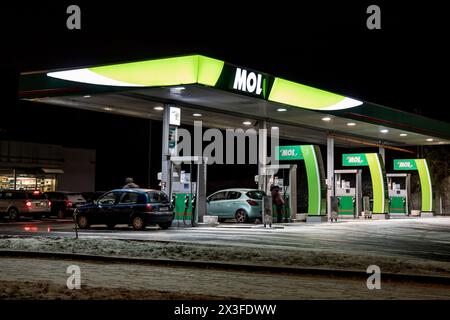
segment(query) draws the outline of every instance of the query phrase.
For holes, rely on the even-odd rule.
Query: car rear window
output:
[[[87,200],[80,194],[67,194],[67,200],[71,201],[72,202],[84,202]]]
[[[253,191],[248,191],[246,194],[249,198],[257,200],[262,200],[262,197],[267,195],[265,193],[265,192],[261,190],[251,190]]]
[[[40,192],[30,192],[32,193],[28,193],[27,196],[28,199],[46,199],[46,198],[45,194],[44,194]]]
[[[150,203],[168,203],[170,202],[168,196],[163,192],[156,192],[152,191],[154,192],[148,192],[148,195]]]

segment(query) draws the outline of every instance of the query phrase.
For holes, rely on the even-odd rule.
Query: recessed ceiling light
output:
[[[329,117],[325,117],[320,120],[324,121],[331,121],[331,118]]]
[[[196,117],[200,117],[203,115],[199,113],[194,113],[193,116]]]
[[[90,98],[92,96],[90,95],[85,95],[82,97],[86,98]]]
[[[110,107],[104,107],[103,109],[106,111],[111,111],[114,109]]]
[[[355,126],[356,124],[357,123],[350,122],[346,124],[348,125],[346,126]]]
[[[431,142],[435,141],[433,140],[435,139],[429,138],[427,139],[426,140],[426,141]]]
[[[380,132],[383,133],[387,133],[390,131],[387,129],[381,129]]]
[[[154,110],[160,111],[164,110],[164,107],[160,106],[156,106],[158,107],[154,107]]]
[[[401,133],[400,135],[401,137],[405,137],[408,135],[405,133]]]
[[[243,124],[249,126],[247,125],[251,125],[253,123],[249,121],[244,121]]]
[[[175,93],[177,94],[181,93],[181,91],[185,90],[185,87],[173,87],[175,88],[170,88],[171,93]]]
[[[288,110],[285,108],[278,108],[277,111],[280,112],[284,112]]]

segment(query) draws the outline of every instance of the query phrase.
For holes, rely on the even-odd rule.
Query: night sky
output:
[[[448,39],[445,10],[436,5],[427,7],[400,2],[395,6],[381,2],[363,2],[337,6],[314,0],[314,5],[296,5],[292,2],[263,3],[259,1],[243,7],[242,2],[203,2],[178,4],[174,2],[140,4],[140,2],[109,2],[96,6],[86,2],[72,2],[80,5],[82,12],[82,31],[69,31],[66,27],[66,7],[72,3],[62,1],[57,4],[19,3],[5,12],[2,21],[2,62],[0,76],[3,82],[0,124],[0,139],[25,140],[97,149],[97,189],[107,189],[121,184],[125,176],[132,175],[143,185],[148,185],[148,143],[149,121],[40,105],[17,101],[18,72],[100,64],[190,53],[200,53],[306,84],[352,97],[443,120],[450,121],[447,109]],[[160,123],[153,121],[152,126],[152,162],[151,177],[155,177],[159,169],[160,137]],[[380,5],[382,14],[382,30],[368,30],[366,26],[366,7],[374,3]],[[213,170],[210,177],[218,182],[224,179]],[[241,175],[242,168],[236,168],[230,180]],[[252,176],[244,182],[251,184]]]

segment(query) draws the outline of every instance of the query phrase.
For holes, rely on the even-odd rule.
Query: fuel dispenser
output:
[[[412,209],[411,200],[410,179],[411,175],[408,173],[398,173],[394,174],[387,174],[388,185],[389,201],[389,214],[410,215],[411,213],[411,207]]]
[[[282,210],[282,216],[285,221],[291,221],[292,219],[296,219],[297,209],[297,165],[293,164],[287,164],[285,165],[272,165],[263,167],[259,176],[257,176],[258,180],[259,188],[264,191],[270,196],[271,192],[270,190],[271,186],[278,186],[280,189],[280,193],[284,203]],[[275,204],[272,204],[272,213],[273,221],[277,221],[277,210]]]
[[[174,208],[174,221],[179,225],[181,221],[185,225],[189,225],[193,226],[198,222],[202,222],[206,209],[206,157],[199,161],[201,157],[170,157],[170,173],[171,179],[168,190],[163,190],[170,195],[171,201]],[[182,163],[185,163],[184,167],[188,165],[189,171],[182,170]],[[194,167],[196,174],[196,181],[193,181],[194,173]]]
[[[361,215],[362,207],[362,170],[358,169],[354,170],[335,170],[335,195],[338,200],[338,214],[340,217],[357,218]]]

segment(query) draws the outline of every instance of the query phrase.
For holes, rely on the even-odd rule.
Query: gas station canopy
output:
[[[327,136],[332,135],[353,138],[337,140],[336,146],[353,146],[362,141],[381,143],[387,146],[406,146],[450,144],[450,124],[318,89],[200,55],[183,56],[66,70],[55,70],[44,72],[22,73],[20,80],[20,98],[50,104],[152,119],[161,119],[161,113],[154,109],[166,103],[175,104],[183,108],[182,123],[190,124],[195,120],[202,120],[204,126],[221,128],[240,127],[243,120],[254,126],[263,120],[280,129],[280,137],[325,144]]]

